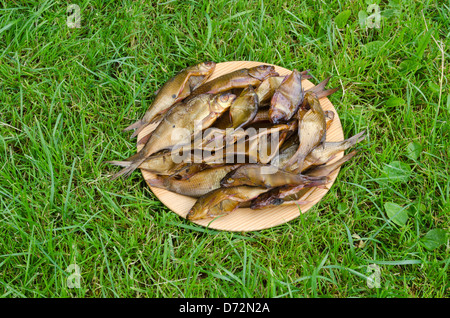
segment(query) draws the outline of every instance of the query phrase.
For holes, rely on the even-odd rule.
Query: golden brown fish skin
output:
[[[136,154],[126,159],[125,161],[132,161],[130,165],[120,171],[112,177],[113,180],[122,175],[128,176],[145,161],[145,159],[156,152],[178,146],[182,143],[189,143],[193,135],[197,130],[201,130],[211,126],[214,120],[218,117],[227,109],[230,107],[236,96],[229,93],[221,94],[201,94],[192,99],[187,102],[180,102],[175,105],[168,111],[143,148]],[[178,129],[183,129],[183,134],[178,133]]]
[[[151,178],[146,178],[147,183],[151,186],[162,188],[175,193],[192,197],[199,197],[207,193],[220,187],[220,180],[229,172],[242,165],[243,164],[236,164],[234,165],[224,165],[203,170],[192,175],[187,179],[178,180],[177,178],[172,177],[155,175]]]
[[[173,107],[167,114],[153,133],[150,139],[142,150],[146,157],[157,151],[171,147],[183,141],[184,136],[175,137],[175,141],[172,135],[175,129],[185,128],[191,135],[197,128],[202,129],[209,127],[213,123],[215,119],[228,109],[235,98],[235,95],[226,93],[218,95],[208,94],[198,95],[197,98],[190,100],[187,105],[181,104],[177,107]]]
[[[168,176],[177,180],[186,180],[190,178],[194,175],[207,169],[210,169],[220,167],[225,165],[223,164],[209,164],[201,162],[183,162],[178,165],[174,169],[173,173]]]
[[[259,103],[259,99],[252,85],[248,85],[250,86],[245,87],[241,93],[232,104],[229,110],[230,119],[231,123],[231,128],[236,129],[240,128],[245,125],[249,122],[252,121],[258,111]]]
[[[277,76],[279,75],[275,70],[274,66],[268,65],[261,65],[251,68],[244,68],[223,75],[205,83],[192,92],[188,99],[192,98],[199,94],[210,93],[216,94],[222,92],[224,92],[236,88],[243,88],[249,86],[247,85],[257,86],[265,79],[272,76]]]
[[[233,187],[246,185],[247,186],[253,186],[265,188],[271,188],[288,185],[294,185],[307,184],[313,181],[322,181],[323,178],[310,177],[299,174],[295,174],[280,170],[273,166],[266,164],[247,164],[236,169],[228,173],[220,182],[221,187]]]
[[[187,214],[187,219],[193,221],[208,218],[212,218],[226,215],[232,212],[241,205],[244,205],[259,195],[268,190],[262,188],[242,186],[241,187],[225,188],[218,188],[198,198],[194,205]]]
[[[292,166],[295,162],[298,166],[297,172],[301,172],[303,163],[307,155],[316,147],[326,140],[326,120],[324,111],[322,108],[318,99],[315,95],[306,93],[305,99],[310,109],[303,115],[301,110],[298,111],[299,117],[298,136],[299,134],[299,148],[293,156],[287,163],[286,166]]]
[[[294,69],[282,82],[273,94],[269,111],[269,115],[272,123],[277,124],[291,119],[297,111],[303,100],[302,81],[302,75],[298,70]]]
[[[187,67],[181,71],[164,84],[158,92],[154,100],[149,108],[144,115],[143,118],[123,130],[125,131],[135,129],[135,131],[132,135],[132,137],[137,136],[141,130],[152,121],[157,114],[163,113],[169,109],[170,107],[186,97],[196,88],[202,84],[211,76],[215,69],[217,63],[210,61]]]

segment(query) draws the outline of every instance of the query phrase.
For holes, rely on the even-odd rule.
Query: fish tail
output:
[[[365,139],[366,137],[365,132],[366,132],[365,130],[343,141],[343,145],[345,149],[347,149],[351,147]]]
[[[308,182],[304,185],[305,189],[307,187],[309,188],[321,186],[327,183],[328,181],[328,179],[324,176],[319,176],[317,177],[309,177],[309,182]]]
[[[111,177],[110,181],[112,181],[122,176],[125,178],[130,176],[133,171],[137,169],[146,158],[142,156],[141,152],[138,152],[138,153],[124,160],[129,163],[126,163],[122,161],[114,162],[116,161],[108,162],[113,164],[118,163],[120,162],[119,166],[125,167],[117,173]]]
[[[142,124],[142,119],[139,120],[130,125],[124,129],[123,130],[124,132],[127,131],[139,128]]]
[[[127,167],[131,165],[131,162],[129,161],[106,161],[105,163],[111,164],[114,165],[123,167]]]
[[[297,151],[284,166],[285,167],[289,167],[295,164],[298,166],[293,170],[290,172],[295,173],[299,173],[303,170],[302,169],[304,162],[306,156],[299,153],[299,151]]]
[[[332,76],[328,77],[317,85],[312,88],[307,90],[306,92],[310,92],[314,93],[317,97],[319,99],[326,97],[332,94],[338,90],[340,88],[338,87],[330,89],[325,89],[325,88],[329,81],[331,77]]]
[[[130,137],[130,138],[134,138],[134,137],[138,136],[138,135],[147,125],[148,124],[141,120],[139,122],[140,125],[136,127],[135,131],[133,133]]]
[[[149,139],[154,131],[158,126],[161,122],[164,116],[164,113],[158,113],[152,120],[146,124],[145,124],[139,128],[135,131],[136,135],[137,135],[145,128],[147,128],[147,132],[145,136],[138,140],[137,145],[144,144],[146,144]]]
[[[309,69],[307,70],[303,70],[305,71],[300,72],[302,79],[311,79],[312,77],[313,76],[308,73],[312,70]]]
[[[317,167],[312,169],[308,174],[308,175],[320,177],[324,177],[328,180],[324,183],[331,181],[329,179],[331,174],[339,168],[346,162],[350,160],[352,157],[356,155],[357,151],[352,151],[338,160],[333,163],[320,166]]]

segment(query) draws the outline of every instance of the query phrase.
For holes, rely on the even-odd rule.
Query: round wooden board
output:
[[[309,202],[301,205],[294,204],[292,205],[283,205],[278,207],[258,210],[253,210],[249,208],[240,208],[227,215],[213,219],[205,219],[192,222],[212,229],[239,232],[255,231],[270,228],[290,221],[296,218],[300,215],[300,211],[304,213],[321,200],[328,191],[335,181],[340,169],[337,169],[330,177],[330,181],[325,188],[313,188],[301,199]],[[150,189],[161,202],[171,210],[183,218],[185,218],[190,209],[194,204],[196,199],[158,188],[149,185]],[[326,141],[340,141],[344,139],[343,132],[339,116],[334,107],[328,98],[321,98],[320,103],[324,110],[330,110],[335,112],[335,117],[330,127],[327,131]],[[267,63],[248,61],[231,61],[217,64],[214,72],[209,80],[241,68],[248,68]],[[274,65],[277,72],[281,75],[288,75],[292,71],[275,65]],[[304,79],[301,84],[305,90],[315,86],[311,81]],[[144,137],[148,134],[149,129],[144,129],[138,136],[138,140]],[[149,179],[152,174],[142,169],[141,171],[145,180]],[[343,152],[334,157],[333,161],[342,158]],[[138,145],[138,152],[144,145]]]

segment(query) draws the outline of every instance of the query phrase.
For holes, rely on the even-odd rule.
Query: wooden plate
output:
[[[301,205],[288,205],[259,210],[252,210],[249,208],[240,208],[227,215],[213,219],[205,219],[196,221],[194,223],[207,227],[218,230],[246,232],[244,231],[255,231],[270,228],[290,221],[296,218],[300,215],[300,211],[304,213],[321,200],[335,181],[340,169],[337,169],[331,176],[331,182],[327,184],[327,188],[313,188],[301,199],[309,202]],[[172,211],[184,218],[195,202],[195,198],[188,197],[148,185],[157,198]],[[323,98],[319,101],[324,110],[331,110],[335,112],[335,117],[327,133],[326,141],[340,141],[344,139],[343,131],[339,117],[334,107],[328,98]],[[214,78],[241,68],[248,68],[267,63],[248,61],[232,61],[232,62],[217,63],[215,70],[210,79]],[[274,65],[277,72],[281,75],[288,75],[292,71],[287,69]],[[301,82],[304,89],[308,89],[316,85],[306,79]],[[148,134],[148,130],[144,129],[138,136],[138,141]],[[148,178],[152,175],[143,169],[141,171],[146,182]],[[338,154],[334,160],[341,158],[344,152]],[[139,144],[138,151],[144,146]]]

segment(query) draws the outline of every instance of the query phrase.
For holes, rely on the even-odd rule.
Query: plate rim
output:
[[[263,226],[248,227],[247,229],[241,227],[233,228],[221,226],[224,218],[231,215],[235,215],[244,210],[250,210],[249,208],[240,208],[227,215],[218,217],[192,221],[187,219],[186,216],[188,209],[186,209],[182,212],[177,212],[178,208],[175,202],[168,202],[165,197],[170,195],[181,200],[190,201],[189,205],[191,206],[195,203],[196,198],[183,195],[160,188],[154,187],[149,184],[146,177],[149,173],[144,169],[140,169],[143,177],[147,185],[150,189],[155,197],[168,209],[180,217],[183,221],[196,224],[209,229],[221,231],[236,232],[253,232],[276,227],[294,220],[318,204],[329,191],[336,181],[340,171],[341,167],[334,171],[330,177],[330,181],[327,185],[326,189],[312,188],[308,193],[308,197],[315,193],[320,196],[317,201],[310,206],[302,209],[302,205],[295,204],[282,206],[259,210],[251,210],[253,214],[256,211],[260,211],[276,213],[281,209],[285,210],[288,209],[292,215],[286,219],[279,217],[277,222],[273,222]],[[216,64],[216,68],[212,75],[207,82],[222,74],[222,72],[217,72],[217,68],[226,70],[230,65],[234,65],[234,68],[223,73],[223,74],[245,67],[250,67],[258,65],[271,65],[275,67],[277,71],[290,72],[293,71],[284,67],[269,63],[253,61],[224,61]],[[336,131],[339,135],[339,139],[343,140],[344,136],[339,114],[331,101],[326,97],[320,99],[320,103],[331,106],[331,110],[335,111],[335,117],[333,121],[332,126],[337,124]],[[302,85],[306,84],[312,87],[316,85],[307,79],[302,79]],[[344,151],[337,154],[331,162],[339,159],[344,156]],[[137,140],[139,140],[146,135],[144,130],[138,135]],[[293,211],[298,211],[297,216]],[[220,222],[214,222],[221,220]]]

